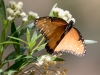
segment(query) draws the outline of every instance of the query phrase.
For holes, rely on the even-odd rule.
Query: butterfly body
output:
[[[73,21],[71,21],[68,23],[64,20],[60,18],[52,17],[42,17],[38,19],[35,21],[35,24],[40,32],[45,36],[48,42],[45,48],[46,48],[47,52],[51,54],[58,54],[64,52],[70,53],[78,56],[82,56],[84,55],[86,51],[85,48],[86,48],[85,45],[84,40],[80,32],[74,27],[73,26]]]

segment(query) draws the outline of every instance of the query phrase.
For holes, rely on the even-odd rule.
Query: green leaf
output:
[[[37,36],[37,32],[35,30],[32,36],[31,41],[32,41],[36,40]]]
[[[11,61],[16,61],[16,60],[19,60],[22,59],[24,55],[16,55],[7,60],[4,60],[2,64],[3,65]],[[11,59],[11,58],[13,58]],[[16,56],[16,57],[15,56]],[[15,57],[15,58],[14,57]]]
[[[37,48],[38,49],[33,52],[36,52],[44,49],[47,43],[45,43],[41,45]]]
[[[30,55],[28,55],[24,58],[29,58],[27,59],[32,58],[34,58]]]
[[[0,73],[3,72],[2,68],[1,70],[0,68]]]
[[[19,43],[11,41],[8,41],[0,43],[1,44],[10,44],[14,43],[15,44],[19,44]]]
[[[17,55],[15,51],[11,52],[4,60],[2,65],[3,65],[12,60],[16,60],[15,59]],[[26,49],[26,47],[22,47],[21,49],[20,47],[20,54],[24,54],[24,53]]]
[[[0,18],[2,22],[3,25],[5,25],[4,22],[5,19],[6,21],[6,14],[5,5],[3,0],[0,0]]]
[[[30,49],[32,49],[36,43],[37,36],[37,32],[35,30],[34,32],[31,39],[30,45]]]
[[[14,37],[18,38],[18,31],[17,33],[16,28],[14,22],[12,22],[11,27],[11,32],[13,36]],[[20,44],[14,44],[13,42],[13,45],[17,54],[19,55],[20,53]],[[11,40],[18,43],[20,43],[19,40],[13,39]]]
[[[16,64],[14,64],[5,70],[5,73],[9,73],[9,71],[12,71],[17,72],[19,69],[23,64],[23,63],[27,60],[23,59],[17,62],[14,63]]]
[[[31,59],[24,58],[27,56],[23,56],[21,60],[20,58],[20,60],[16,62],[11,66],[7,69],[6,68],[5,73],[9,72],[10,70],[17,71],[21,70],[23,68],[27,65],[28,65],[33,62],[37,61],[37,57],[32,56],[34,57]]]
[[[0,69],[0,75],[4,75],[3,71],[4,70]]]
[[[28,25],[19,32],[19,37],[23,35],[27,32],[27,27],[29,30],[33,30],[31,29],[35,28],[34,23],[32,23]],[[18,29],[18,28],[17,27],[17,29]]]
[[[85,40],[85,44],[90,44],[97,43],[97,41],[93,40]]]
[[[54,61],[66,61],[64,59],[56,57],[51,57],[51,60]]]
[[[35,46],[36,42],[36,40],[31,42],[30,41],[29,47],[30,45],[30,49],[31,49]]]
[[[49,16],[54,17],[54,15],[52,9],[55,9],[53,8],[57,7],[57,3],[56,3],[51,10],[50,14],[49,15]]]
[[[8,37],[13,39],[18,40],[26,44],[28,43],[23,40],[15,37],[9,36]]]
[[[39,34],[37,37],[37,33],[35,34],[36,33],[32,34],[36,36],[33,37],[32,35],[32,39],[34,39],[30,42],[29,46],[30,44],[30,49],[32,49],[32,47],[36,44],[36,40],[42,36],[42,34]]]
[[[26,34],[28,45],[30,42],[30,32],[28,28],[27,31],[27,36]]]
[[[15,51],[11,52],[5,59],[5,60],[9,60],[14,59],[17,55]],[[23,54],[24,54],[24,53],[26,49],[26,47],[22,47],[21,49],[20,47],[20,53]]]
[[[10,70],[4,74],[11,75],[16,72],[18,71]]]

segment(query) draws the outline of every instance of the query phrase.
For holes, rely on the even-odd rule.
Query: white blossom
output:
[[[66,10],[64,11],[65,15],[71,14],[70,13],[70,12]]]
[[[43,61],[40,61],[40,60],[35,64],[39,66],[43,65]]]
[[[75,24],[75,18],[71,18],[71,19]]]
[[[10,16],[7,18],[9,21],[12,21],[14,18]]]
[[[48,61],[52,60],[51,59],[51,57],[50,56],[46,56],[45,60],[46,59]]]
[[[21,17],[25,17],[26,15],[26,13],[25,12],[21,12],[20,15]]]
[[[72,20],[75,23],[75,19],[72,16],[69,11],[66,10],[64,11],[63,9],[56,7],[52,9],[53,12],[56,13],[56,15],[59,15],[56,17],[64,19],[68,23]],[[54,15],[55,15],[55,14]]]
[[[20,15],[21,12],[18,10],[16,11],[15,11],[13,15],[15,16]]]
[[[28,21],[28,17],[24,17],[23,19],[22,17],[23,22],[27,22]]]
[[[21,10],[21,9],[23,6],[23,2],[18,2],[16,5],[16,10]]]
[[[30,16],[34,18],[39,18],[38,14],[34,12],[30,11],[29,13],[29,17]]]
[[[11,7],[12,8],[16,6],[16,2],[14,1],[10,1],[9,3]]]
[[[68,17],[64,17],[61,19],[64,19],[66,22],[68,19]]]
[[[64,11],[62,9],[60,12],[59,10],[58,16],[59,18],[63,18],[65,15]]]
[[[57,8],[53,8],[52,11],[55,12],[60,12],[62,10],[63,12],[63,9],[56,7]]]
[[[7,8],[7,10],[10,15],[14,14],[14,12],[11,8]]]

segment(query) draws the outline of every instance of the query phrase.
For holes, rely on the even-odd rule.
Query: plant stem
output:
[[[44,38],[43,36],[41,40],[36,47],[32,50],[31,54],[31,56],[34,52],[40,45],[44,40]]]

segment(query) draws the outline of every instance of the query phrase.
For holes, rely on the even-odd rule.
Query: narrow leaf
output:
[[[40,51],[44,49],[47,43],[45,43],[41,45],[37,48],[38,49],[33,52],[35,52]]]
[[[23,40],[18,38],[17,38],[10,36],[7,37],[17,40],[18,40],[26,44],[28,43]]]
[[[1,44],[19,44],[19,43],[11,41],[8,41],[0,43]]]
[[[66,61],[64,59],[56,57],[55,57],[50,58],[54,61]]]
[[[4,22],[5,19],[6,21],[6,14],[5,5],[3,0],[0,0],[0,20],[1,20],[3,25],[5,25]]]
[[[17,33],[16,28],[14,22],[12,22],[11,27],[11,32],[13,36],[14,37],[18,38],[18,31]],[[18,44],[13,44],[14,47],[17,54],[19,55],[20,53],[20,45]],[[13,39],[11,40],[18,43],[19,43],[19,40]]]
[[[15,60],[15,59],[17,55],[15,51],[12,52],[6,57],[2,63],[2,65],[3,65],[10,61]],[[21,49],[20,47],[20,54],[24,54],[24,53],[26,49],[26,47],[22,47]]]
[[[93,40],[85,40],[85,44],[90,44],[97,43],[97,41]]]
[[[57,5],[57,3],[56,3],[51,10],[51,11],[49,15],[49,16],[53,17],[54,15],[52,9],[54,9]]]
[[[27,36],[27,42],[30,43],[30,32],[28,28],[27,29],[27,33],[26,38]]]
[[[32,41],[36,40],[37,36],[37,32],[35,30],[32,36],[31,41]]]

